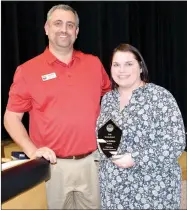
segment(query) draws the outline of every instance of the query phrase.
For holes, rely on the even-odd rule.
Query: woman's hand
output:
[[[116,160],[114,155],[114,160],[111,161],[119,167],[122,168],[128,168],[134,166],[135,164],[132,158],[131,153],[125,153],[123,156],[117,159]]]

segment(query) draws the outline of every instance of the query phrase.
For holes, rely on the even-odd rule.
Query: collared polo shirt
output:
[[[85,54],[79,51],[74,50],[71,62],[68,65],[60,61],[47,48],[43,53],[36,57],[19,66],[16,70],[13,83],[10,88],[9,97],[7,108],[9,111],[21,113],[25,112],[29,112],[30,119],[29,126],[29,135],[34,144],[39,148],[45,146],[50,148],[60,157],[64,157],[74,155],[84,154],[95,150],[97,146],[96,141],[96,136],[95,132],[96,122],[100,109],[100,97],[110,90],[110,80],[101,63],[98,57],[89,54]]]

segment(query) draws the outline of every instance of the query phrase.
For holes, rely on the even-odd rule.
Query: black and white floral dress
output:
[[[180,209],[180,204],[181,170],[177,160],[185,148],[185,134],[182,116],[175,99],[169,91],[153,83],[149,83],[144,86],[139,88],[134,91],[128,105],[120,112],[119,92],[115,90],[109,92],[103,97],[101,105],[101,112],[97,122],[97,131],[106,122],[111,118],[123,131],[122,138],[118,150],[118,154],[131,153],[135,162],[135,166],[125,169],[118,167],[100,151],[100,158],[99,175],[102,209]]]

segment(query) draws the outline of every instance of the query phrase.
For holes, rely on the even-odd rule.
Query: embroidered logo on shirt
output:
[[[42,75],[42,80],[45,81],[56,78],[56,73],[49,73],[51,74]]]

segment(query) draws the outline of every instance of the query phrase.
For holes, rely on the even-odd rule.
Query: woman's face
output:
[[[141,71],[140,66],[134,55],[130,52],[125,52],[117,51],[114,55],[113,57],[111,69],[111,73],[113,80],[120,86],[118,87],[127,88],[135,87],[139,85],[141,81],[140,75]]]

